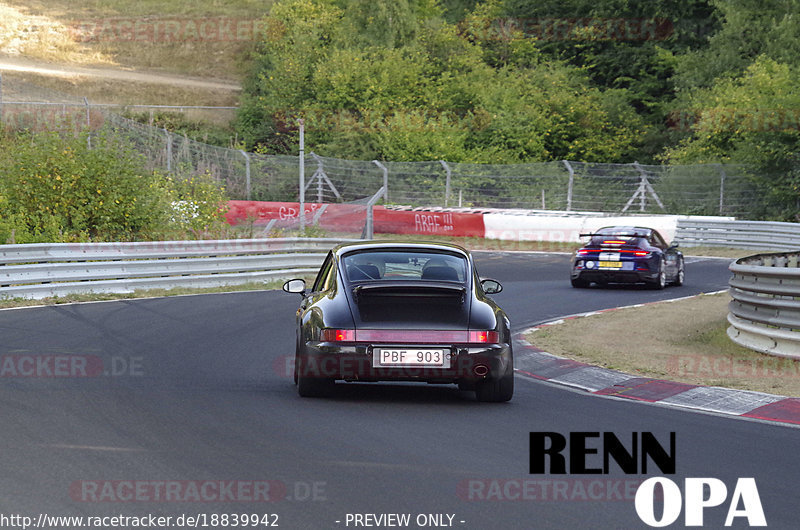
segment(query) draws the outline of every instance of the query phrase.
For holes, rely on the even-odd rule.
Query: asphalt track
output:
[[[355,528],[347,514],[411,514],[411,528],[418,514],[451,514],[455,528],[643,528],[631,499],[619,500],[625,482],[662,474],[653,468],[645,475],[623,475],[613,464],[610,475],[562,476],[529,475],[529,432],[611,431],[628,441],[632,432],[650,431],[665,444],[671,430],[677,433],[677,473],[669,477],[681,486],[684,477],[714,477],[723,480],[731,493],[738,477],[754,477],[769,527],[797,528],[797,480],[800,475],[800,432],[795,428],[600,397],[518,377],[514,399],[508,404],[483,404],[452,387],[402,384],[340,384],[333,399],[299,399],[285,365],[293,353],[293,316],[299,297],[271,291],[122,301],[0,311],[0,370],[0,515],[156,515],[277,514],[280,528]],[[481,274],[499,279],[506,289],[495,298],[507,309],[515,329],[563,315],[724,289],[729,277],[726,260],[688,259],[686,285],[659,291],[631,288],[575,290],[569,286],[565,255],[480,253],[477,259]],[[221,481],[270,481],[271,502],[250,502],[247,489],[207,501],[190,494],[191,486]],[[706,528],[722,527],[728,503],[705,511]],[[83,359],[86,377],[77,377],[58,358],[68,355]],[[166,480],[179,485],[174,498],[157,497],[153,488]],[[645,344],[654,336],[652,330],[632,330],[629,339]],[[603,491],[582,492],[583,479],[602,479]],[[37,367],[39,378],[24,375],[32,368],[23,359],[51,358]],[[554,480],[569,489],[555,501],[546,482]],[[141,485],[141,495],[116,495],[131,489]],[[611,501],[591,499],[606,494]],[[101,494],[105,486],[117,492]],[[740,517],[733,526],[746,526]]]

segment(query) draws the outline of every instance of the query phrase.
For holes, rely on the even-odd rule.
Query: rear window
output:
[[[404,280],[424,280],[457,282],[464,283],[466,277],[467,261],[463,256],[446,253],[440,253],[425,251],[363,251],[343,255],[342,263],[345,274],[349,281]]]

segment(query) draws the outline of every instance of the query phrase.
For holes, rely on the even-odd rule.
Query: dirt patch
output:
[[[618,370],[635,375],[710,386],[718,386],[800,397],[800,361],[775,357],[755,352],[737,345],[727,337],[727,306],[731,297],[726,293],[610,311],[582,318],[570,319],[561,324],[545,327],[526,335],[529,342],[544,351],[590,364]]]

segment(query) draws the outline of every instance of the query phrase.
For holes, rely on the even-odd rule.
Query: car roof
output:
[[[395,251],[416,250],[426,250],[443,251],[461,254],[469,258],[469,252],[461,246],[448,243],[438,243],[421,241],[419,242],[409,242],[386,240],[374,240],[370,241],[342,243],[334,247],[332,251],[337,257],[349,252],[367,250],[391,250]]]

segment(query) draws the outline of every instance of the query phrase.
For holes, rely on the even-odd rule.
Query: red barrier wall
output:
[[[379,233],[414,234],[425,235],[446,235],[464,237],[478,237],[483,238],[485,233],[483,214],[477,213],[434,212],[428,211],[400,211],[376,207],[374,211],[374,232]]]
[[[385,233],[431,235],[447,235],[465,237],[484,237],[485,231],[483,214],[477,213],[434,212],[428,211],[401,211],[389,209],[376,205],[373,209],[374,217],[374,233]],[[278,220],[277,226],[291,226],[298,222],[299,203],[281,202],[229,201],[229,210],[226,215],[227,222],[233,226],[252,218],[257,224],[264,224],[273,218]],[[324,229],[343,232],[362,232],[366,217],[366,206],[347,204],[329,204],[320,217],[319,224]],[[310,223],[317,211],[323,205],[316,203],[305,203],[306,222]]]

